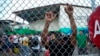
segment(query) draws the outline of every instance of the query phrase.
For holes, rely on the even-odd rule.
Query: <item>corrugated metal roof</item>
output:
[[[32,22],[40,19],[44,19],[45,13],[45,12],[49,11],[53,11],[56,15],[57,13],[57,17],[58,17],[60,8],[60,5],[50,5],[46,6],[40,7],[29,9],[18,11],[12,13],[14,13],[18,16],[25,20],[29,21],[27,22]]]

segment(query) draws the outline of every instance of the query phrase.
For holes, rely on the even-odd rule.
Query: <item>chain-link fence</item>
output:
[[[96,7],[100,5],[100,1],[98,0],[0,0],[0,56],[85,56],[83,55],[90,56],[99,56],[99,50],[91,41],[89,36],[88,23],[88,19],[92,12]],[[68,3],[72,5],[70,5],[66,4]],[[55,20],[52,20],[53,19]]]

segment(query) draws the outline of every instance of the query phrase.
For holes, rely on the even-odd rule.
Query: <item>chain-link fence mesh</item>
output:
[[[90,56],[99,56],[99,49],[96,48],[91,41],[89,36],[88,25],[88,19],[90,15],[95,8],[100,5],[100,1],[98,0],[0,0],[0,56],[79,56],[83,55]],[[67,3],[71,4],[74,10],[73,15],[73,17],[75,21],[77,28],[77,35],[76,35],[74,36],[73,33],[73,29],[74,30],[76,29],[71,28],[71,20],[72,22],[74,21],[68,18],[70,18],[66,12],[64,10],[67,5]],[[46,12],[49,12],[47,11],[52,11],[55,15],[56,13],[56,19],[54,19],[50,25],[46,22],[45,17]],[[75,42],[77,42],[75,46],[71,42],[75,40],[77,41]],[[73,37],[70,37],[73,35],[74,37],[74,40],[71,40]],[[48,13],[46,14],[50,14],[48,17],[49,19],[50,15],[52,14]],[[44,28],[48,29],[47,33],[46,30]],[[82,33],[83,33],[83,35],[79,35]],[[44,29],[44,31],[42,30]],[[48,27],[49,26],[51,27]],[[42,35],[44,36],[41,36]]]

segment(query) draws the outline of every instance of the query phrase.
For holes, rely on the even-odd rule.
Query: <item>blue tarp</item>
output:
[[[62,28],[58,31],[65,33],[66,34],[71,34],[72,32],[71,28]],[[77,28],[78,32],[79,30],[83,30],[84,33],[89,33],[88,30],[88,28]]]

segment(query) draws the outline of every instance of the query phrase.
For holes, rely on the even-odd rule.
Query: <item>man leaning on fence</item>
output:
[[[68,40],[68,37],[66,36],[63,37],[59,36],[60,37],[52,41],[47,41],[48,29],[50,25],[51,22],[55,19],[56,19],[56,16],[52,11],[46,12],[45,16],[45,20],[46,20],[44,28],[41,35],[42,39],[42,44],[46,46],[47,48],[47,45],[50,51],[50,56],[72,56],[73,52],[75,48],[76,42],[75,38],[77,34],[77,30],[73,15],[73,9],[72,5],[67,4],[65,8],[65,12],[67,13],[69,18],[72,31],[71,37],[70,35]]]

